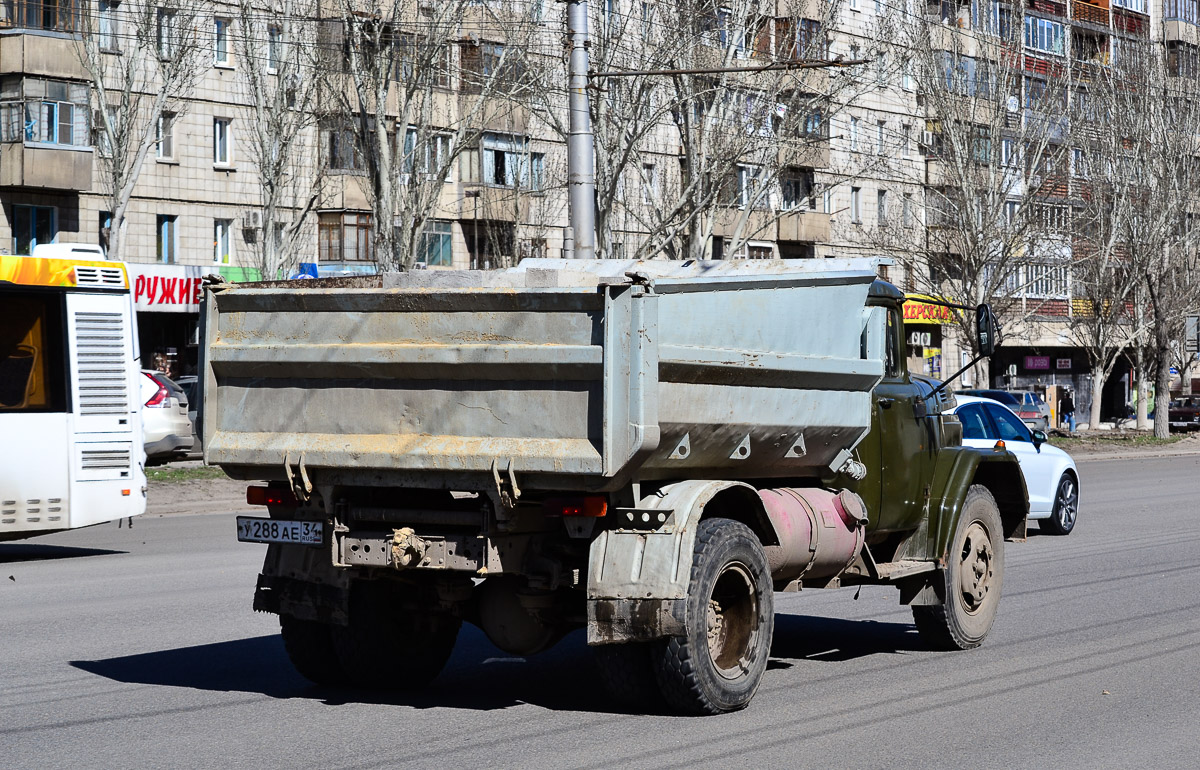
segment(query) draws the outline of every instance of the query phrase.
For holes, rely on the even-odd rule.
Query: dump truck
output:
[[[447,662],[463,622],[475,623],[499,649],[520,657],[546,650],[573,629],[584,628],[608,692],[638,707],[711,715],[748,705],[766,670],[774,629],[774,592],[870,585],[895,585],[924,639],[939,649],[979,646],[993,624],[1002,587],[1004,539],[1022,535],[1028,507],[1023,477],[1010,452],[964,448],[951,394],[907,370],[901,294],[862,260],[746,261],[529,260],[500,271],[418,271],[341,279],[207,286],[204,299],[201,420],[205,461],[250,484],[246,497],[267,515],[237,518],[238,540],[269,544],[254,596],[254,609],[278,614],[284,648],[300,674],[324,686],[404,689],[429,684]],[[981,346],[994,343],[994,316],[980,307]]]

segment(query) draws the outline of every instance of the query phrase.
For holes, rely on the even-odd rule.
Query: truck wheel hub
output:
[[[994,554],[987,531],[979,522],[973,522],[966,534],[960,562],[960,588],[963,601],[968,612],[977,612],[983,603],[990,589],[993,576]]]

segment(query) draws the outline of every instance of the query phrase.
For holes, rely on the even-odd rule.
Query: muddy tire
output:
[[[426,686],[440,673],[451,655],[462,621],[448,615],[413,612],[404,608],[396,589],[382,582],[356,584],[352,590],[348,626],[332,626],[332,643],[348,684],[362,689],[383,690],[413,690]]]
[[[331,626],[313,621],[283,615],[279,617],[281,636],[285,650],[292,664],[301,675],[315,684],[323,686],[335,686],[343,683],[345,674],[338,660],[332,641]]]
[[[943,650],[962,650],[978,647],[987,635],[995,618],[1002,588],[1004,562],[1003,553],[1004,539],[998,506],[990,492],[983,486],[973,485],[968,492],[948,554],[948,567],[940,573],[943,604],[913,607],[914,620],[922,638],[931,648]]]
[[[1050,535],[1063,536],[1070,534],[1076,524],[1078,509],[1078,485],[1074,476],[1069,472],[1064,472],[1060,479],[1056,490],[1054,506],[1050,518],[1039,521],[1039,531]]]
[[[669,707],[687,714],[715,714],[744,708],[756,692],[768,662],[774,626],[773,587],[764,551],[757,537],[746,525],[729,519],[716,518],[702,520],[698,526],[691,573],[684,634],[667,637],[656,644],[655,675],[661,692]]]
[[[654,643],[637,642],[633,643],[596,645],[592,649],[602,689],[617,706],[644,713],[661,711],[663,700],[655,677],[653,656],[655,649]]]

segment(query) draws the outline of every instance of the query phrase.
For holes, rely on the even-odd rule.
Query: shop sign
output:
[[[1024,356],[1024,368],[1027,370],[1050,370],[1050,356]]]
[[[188,265],[167,265],[126,263],[137,310],[153,312],[198,313],[199,307],[202,277],[206,270],[204,266]]]
[[[1072,359],[1068,358],[1057,358],[1056,361],[1056,369],[1061,370],[1070,370],[1072,367]]]
[[[955,322],[953,309],[922,300],[934,299],[930,297],[909,295],[903,306],[904,321],[908,324],[949,324]]]

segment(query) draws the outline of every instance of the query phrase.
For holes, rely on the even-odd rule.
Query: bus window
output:
[[[67,412],[63,319],[62,295],[58,293],[11,292],[5,291],[0,302],[0,412]]]

